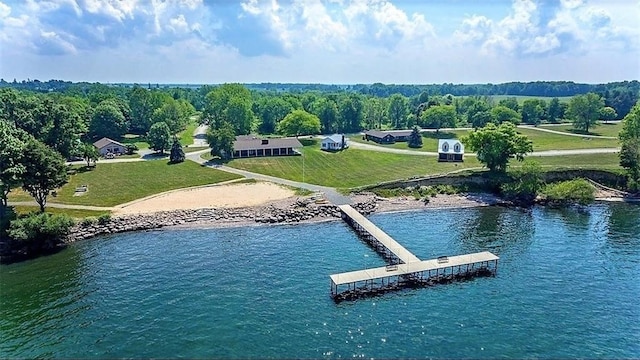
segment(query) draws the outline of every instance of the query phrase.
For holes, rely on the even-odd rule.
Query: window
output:
[[[448,152],[449,150],[449,144],[446,142],[445,141],[442,145],[442,151],[444,152]]]
[[[458,153],[462,150],[461,149],[460,143],[456,143],[454,146],[454,150],[457,154]]]

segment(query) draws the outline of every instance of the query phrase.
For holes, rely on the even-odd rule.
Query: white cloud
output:
[[[7,17],[11,14],[11,7],[7,5],[2,2],[0,2],[0,19],[3,19]]]

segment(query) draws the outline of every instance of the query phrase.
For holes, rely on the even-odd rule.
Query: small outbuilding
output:
[[[463,162],[464,150],[464,146],[459,140],[455,139],[439,139],[438,146],[438,162]]]
[[[349,143],[348,139],[342,134],[335,134],[328,136],[324,137],[321,142],[321,149],[327,151],[338,151],[343,150],[349,147]]]
[[[117,155],[121,155],[126,154],[127,149],[125,145],[114,140],[105,137],[93,143],[93,145],[97,148],[100,155],[105,156],[109,154]]]

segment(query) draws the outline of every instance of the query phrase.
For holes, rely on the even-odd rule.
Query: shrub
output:
[[[503,184],[500,187],[501,192],[504,197],[510,200],[532,204],[534,201],[543,184],[541,175],[542,171],[540,165],[535,162],[528,162],[520,169],[510,171],[511,181]]]
[[[87,227],[91,226],[97,223],[97,219],[94,217],[87,217],[83,219],[81,223],[82,226]]]
[[[54,248],[61,243],[62,237],[66,235],[71,227],[74,225],[74,221],[68,216],[63,214],[53,215],[46,213],[33,213],[21,217],[11,222],[8,233],[10,238],[15,242],[21,243],[28,253],[40,252]]]
[[[126,154],[129,155],[133,155],[135,152],[139,150],[137,146],[134,144],[126,144]]]
[[[583,205],[589,204],[595,200],[595,187],[587,181],[583,179],[576,179],[574,180],[566,181],[548,185],[543,189],[542,193],[545,199],[552,204],[560,205],[564,205],[572,203],[575,203]]]
[[[100,225],[104,225],[108,223],[111,219],[111,214],[102,214],[104,215],[100,215],[97,219],[98,224]]]

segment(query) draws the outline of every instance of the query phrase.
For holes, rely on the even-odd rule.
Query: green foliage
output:
[[[407,99],[402,95],[398,94],[394,94],[389,98],[388,113],[389,119],[393,127],[397,129],[406,128],[406,120],[408,113],[408,106]]]
[[[640,181],[640,100],[623,119],[623,126],[619,136],[622,145],[620,153],[620,165],[625,168],[629,177],[630,189],[636,192]]]
[[[159,122],[152,125],[147,136],[147,140],[150,145],[150,148],[163,154],[165,150],[168,150],[170,146],[170,141],[171,135],[169,126],[163,122]]]
[[[289,136],[295,136],[316,134],[320,133],[320,121],[318,117],[303,110],[294,110],[283,119],[278,125],[278,133]]]
[[[604,106],[604,101],[598,94],[592,93],[574,96],[569,103],[567,111],[568,118],[572,118],[575,129],[588,133],[590,128],[596,125],[601,113],[602,109]]]
[[[540,124],[545,116],[546,106],[546,101],[539,99],[526,99],[523,103],[521,109],[522,121],[527,124],[531,124],[536,125]]]
[[[414,127],[411,134],[408,142],[408,146],[411,148],[418,148],[422,147],[423,143],[421,134],[417,127]]]
[[[255,105],[257,114],[260,120],[260,124],[258,128],[258,131],[263,134],[271,134],[275,132],[277,123],[281,121],[285,116],[294,109],[290,103],[279,97],[270,96],[261,98]]]
[[[4,206],[0,206],[0,239],[5,239],[9,236],[7,232],[9,228],[10,224],[16,217],[16,213],[13,207]]]
[[[337,132],[338,128],[338,118],[339,116],[337,104],[334,100],[325,98],[321,98],[314,101],[311,105],[310,112],[317,116],[321,122],[321,129],[322,133],[333,133]]]
[[[133,143],[129,143],[131,144],[126,144],[126,154],[128,155],[132,155],[137,151],[139,150],[137,145]]]
[[[520,124],[522,117],[518,112],[505,106],[500,105],[491,109],[491,116],[494,123],[499,124],[505,122],[510,122],[516,125]]]
[[[90,167],[91,160],[94,164],[95,165],[100,155],[98,149],[92,144],[87,143],[83,143],[81,147],[81,154],[83,158],[87,163],[87,167]]]
[[[558,98],[554,96],[554,98],[550,100],[548,108],[548,121],[553,122],[553,123],[558,122],[563,119],[565,115],[566,105],[563,103],[561,104]]]
[[[146,134],[150,129],[154,116],[155,110],[162,106],[162,98],[153,92],[135,85],[128,95],[129,103],[131,110],[131,120],[130,129],[133,133],[140,134]]]
[[[508,98],[501,99],[499,100],[498,105],[500,106],[504,106],[510,109],[515,111],[519,111],[519,105],[518,100],[514,97],[506,97]]]
[[[34,213],[20,217],[12,222],[9,228],[8,235],[12,240],[20,242],[29,243],[29,247],[34,250],[53,247],[61,242],[63,236],[67,234],[69,230],[74,224],[74,220],[65,215],[53,215],[46,213]]]
[[[97,218],[93,217],[87,217],[83,219],[82,220],[80,224],[84,227],[89,227],[94,225],[98,222]]]
[[[479,161],[483,163],[492,171],[505,172],[510,158],[515,157],[518,161],[522,161],[526,153],[532,152],[533,149],[531,141],[525,136],[517,133],[515,125],[509,122],[505,122],[497,126],[491,123],[481,129],[476,130],[468,135],[462,138],[462,142],[472,151],[477,152],[477,157]]]
[[[177,137],[174,137],[170,155],[170,163],[177,163],[184,162],[185,160],[185,154],[179,141]]]
[[[154,110],[153,115],[153,119],[154,123],[163,122],[167,124],[172,134],[179,132],[185,129],[185,128],[189,122],[189,116],[196,111],[191,104],[183,100],[176,100],[169,98],[162,106]]]
[[[111,215],[109,214],[104,214],[97,217],[97,223],[100,225],[105,225],[110,222],[111,218]]]
[[[448,184],[439,184],[432,186],[426,186],[404,187],[385,189],[374,189],[373,192],[377,195],[385,198],[402,197],[412,197],[417,200],[427,200],[424,202],[428,202],[428,198],[437,196],[438,195],[452,195],[460,193],[462,189]]]
[[[21,182],[21,178],[26,169],[23,163],[23,153],[25,146],[24,140],[29,136],[24,131],[17,129],[8,121],[0,120],[0,208],[7,207],[7,197],[12,188],[18,187]]]
[[[486,111],[481,111],[476,113],[471,116],[470,121],[474,129],[475,128],[480,128],[493,121],[494,118],[491,112],[484,110]]]
[[[449,105],[432,106],[422,113],[421,118],[421,125],[425,128],[435,128],[437,132],[441,127],[455,127],[456,123],[456,112],[454,106]]]
[[[564,205],[574,203],[585,205],[589,204],[595,200],[595,187],[587,181],[583,179],[576,179],[572,180],[546,185],[542,191],[542,195],[550,204],[557,205]]]
[[[109,103],[100,103],[95,109],[89,128],[90,135],[94,138],[98,138],[107,137],[113,139],[118,139],[124,135],[128,128],[125,118],[121,111],[116,107]]]
[[[220,128],[223,123],[231,124],[234,130],[234,134],[247,134],[250,132],[254,117],[252,109],[252,99],[249,90],[244,86],[240,84],[223,84],[209,92],[206,96],[206,104],[203,113],[203,119],[215,128]]]
[[[25,171],[22,177],[22,188],[32,196],[39,205],[43,213],[46,204],[47,198],[50,192],[62,186],[68,180],[67,167],[64,160],[60,154],[38,141],[32,139],[27,142],[24,152],[23,163],[25,167]]]
[[[616,110],[611,107],[608,106],[604,107],[600,110],[600,119],[606,121],[614,120],[617,116]]]
[[[538,162],[530,161],[526,161],[522,167],[509,172],[512,181],[501,185],[500,189],[504,197],[510,200],[527,203],[533,203],[543,184],[542,175],[542,169]]]
[[[210,127],[207,133],[207,141],[211,150],[210,152],[212,156],[218,156],[222,159],[229,159],[233,154],[233,146],[235,139],[235,132],[233,126],[228,123],[224,122],[216,129]]]

